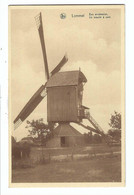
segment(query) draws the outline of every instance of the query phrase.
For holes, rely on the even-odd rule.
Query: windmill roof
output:
[[[83,135],[70,125],[68,124],[60,124],[59,126],[54,129],[54,135],[62,137],[63,136],[81,136]]]
[[[50,78],[47,83],[46,87],[62,86],[77,85],[78,85],[79,81],[83,82],[87,82],[87,80],[83,73],[81,71],[77,70],[78,71],[73,71],[59,72],[54,75],[55,76],[50,77]]]

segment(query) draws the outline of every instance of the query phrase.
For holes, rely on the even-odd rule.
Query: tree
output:
[[[26,128],[31,128],[31,130],[28,130],[31,136],[37,136],[37,138],[41,138],[43,135],[48,129],[48,125],[47,125],[43,123],[43,119],[42,118],[37,120],[27,121],[28,126],[27,124]]]
[[[91,144],[92,142],[92,132],[87,132],[89,133],[84,133],[84,142],[87,144]]]
[[[115,140],[119,141],[121,138],[121,130],[117,129],[111,129],[108,131],[108,135],[109,135]]]
[[[12,147],[15,143],[16,145],[16,140],[12,135],[11,137]]]
[[[27,121],[27,125],[26,128],[31,128],[28,130],[30,134],[30,136],[34,137],[32,136],[36,136],[42,143],[45,142],[48,137],[50,137],[50,135],[53,130],[55,125],[54,123],[50,123],[46,124],[44,123],[42,117],[41,119],[29,121]]]
[[[110,128],[111,127],[115,129],[121,130],[121,114],[115,111],[114,110],[114,114],[111,115],[109,126],[110,124]]]
[[[113,137],[111,138],[117,141],[120,141],[121,139],[121,114],[116,111],[113,112],[115,113],[111,115],[109,126],[113,128],[111,129],[109,129],[108,134],[109,135],[111,136],[109,137]]]
[[[98,134],[94,134],[93,137],[93,143],[101,143],[102,141],[102,137]]]

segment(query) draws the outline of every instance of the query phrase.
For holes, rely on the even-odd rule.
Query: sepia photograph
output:
[[[30,187],[79,186],[125,186],[125,75],[124,48],[124,5],[67,5],[15,6],[8,6],[9,18],[9,181],[10,187]]]

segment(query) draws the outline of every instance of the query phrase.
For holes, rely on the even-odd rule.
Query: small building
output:
[[[84,141],[84,139],[83,135],[74,128],[68,123],[62,123],[64,124],[59,124],[53,131],[53,137],[49,140],[47,141],[46,146],[47,147],[52,147],[50,148],[55,147],[53,148],[62,147],[68,147],[79,146],[83,145]]]

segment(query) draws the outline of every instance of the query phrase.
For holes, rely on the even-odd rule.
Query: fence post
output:
[[[51,161],[51,156],[49,151],[49,164]]]
[[[73,157],[74,149],[73,147],[72,149],[72,153],[71,158],[73,162],[74,159],[74,155]]]

